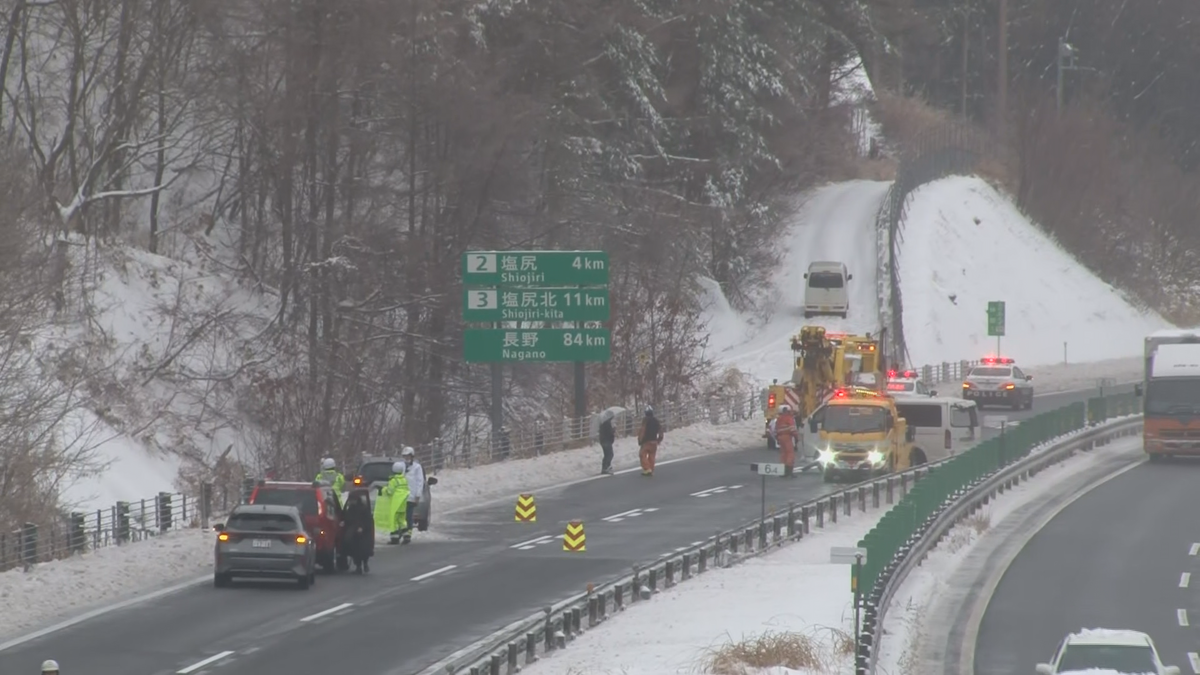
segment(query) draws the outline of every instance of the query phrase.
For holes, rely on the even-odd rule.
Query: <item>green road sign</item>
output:
[[[524,286],[529,287],[587,286],[606,286],[609,281],[609,264],[608,253],[601,251],[475,251],[462,254],[462,273],[464,285],[470,287]]]
[[[564,288],[537,288],[533,289],[464,289],[463,320],[469,322],[527,321],[571,321],[602,322],[610,319],[609,292],[607,288],[594,289]]]
[[[993,336],[1000,337],[1005,335],[1005,301],[989,301],[987,308],[987,326],[988,336]]]
[[[465,329],[464,334],[464,358],[468,362],[607,362],[610,358],[611,335],[608,329],[544,329],[522,330],[490,329]]]

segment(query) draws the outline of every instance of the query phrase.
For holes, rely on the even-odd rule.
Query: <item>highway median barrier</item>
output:
[[[572,552],[586,552],[586,536],[584,530],[584,524],[580,521],[572,521],[567,524],[563,539],[563,551]]]
[[[530,494],[522,494],[518,496],[515,509],[515,522],[536,522],[537,518],[537,510],[534,495]]]

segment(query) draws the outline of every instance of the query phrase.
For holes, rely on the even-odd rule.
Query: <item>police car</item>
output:
[[[1016,410],[1033,408],[1034,389],[1031,383],[1032,376],[1024,374],[1010,357],[986,357],[969,372],[962,385],[962,398],[975,401],[981,410],[985,405],[997,405],[1008,406]]]
[[[894,397],[907,396],[936,396],[938,391],[930,389],[926,383],[919,379],[918,373],[913,370],[897,371],[893,370],[888,372],[886,387],[887,393]]]

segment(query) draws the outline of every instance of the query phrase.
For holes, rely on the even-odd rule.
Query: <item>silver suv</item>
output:
[[[1034,401],[1034,389],[1031,383],[1032,377],[1022,372],[1011,357],[990,357],[984,359],[969,372],[962,385],[962,399],[975,401],[981,410],[987,405],[1005,405],[1015,410],[1032,409]]]
[[[214,551],[214,587],[221,588],[228,586],[234,577],[268,579],[290,579],[295,581],[300,589],[307,589],[315,582],[316,566],[316,544],[305,530],[299,508],[290,505],[244,504],[234,508],[226,523],[215,524],[214,528],[218,533]]]

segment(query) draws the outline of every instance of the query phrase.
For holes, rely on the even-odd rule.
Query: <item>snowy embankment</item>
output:
[[[849,565],[829,563],[831,546],[855,546],[887,511],[855,514],[774,553],[731,568],[713,570],[630,608],[573,641],[567,649],[523,670],[530,675],[570,672],[579,675],[660,675],[664,673],[783,675],[849,675],[854,672],[852,641],[854,617]],[[1064,476],[1106,459],[1098,452],[1057,464],[999,497],[951,531],[899,591],[888,615],[878,671],[892,675],[920,675],[931,671],[919,668],[910,654],[922,634],[920,616],[939,590],[939,580],[945,580],[992,524],[1024,506],[1056,493]]]
[[[987,302],[1006,302],[1005,336],[1001,339],[1000,351],[1024,366],[1088,362],[1140,355],[1145,334],[1171,326],[1162,316],[1135,308],[1118,290],[1098,278],[1019,212],[1011,200],[977,177],[950,177],[924,185],[912,193],[906,212],[903,240],[898,256],[903,304],[904,335],[914,365],[977,358],[996,352],[997,338],[987,336]]]
[[[48,622],[84,611],[91,607],[145,595],[172,584],[203,581],[211,573],[213,533],[199,530],[187,530],[124,546],[107,548],[74,558],[40,564],[27,573],[17,570],[0,573],[0,600],[22,610],[0,614],[0,639],[12,637],[14,633],[35,629]],[[521,492],[544,491],[599,476],[601,451],[595,446],[467,469],[455,469],[437,473],[439,484],[433,488],[434,524],[430,532],[414,534],[414,546],[423,541],[449,538],[438,530],[438,523],[451,519],[455,511],[502,500],[511,501]],[[659,464],[690,457],[741,449],[758,442],[762,418],[718,426],[699,424],[668,432],[657,457]],[[614,466],[618,472],[633,471],[638,464],[636,443],[628,438],[616,440]]]

